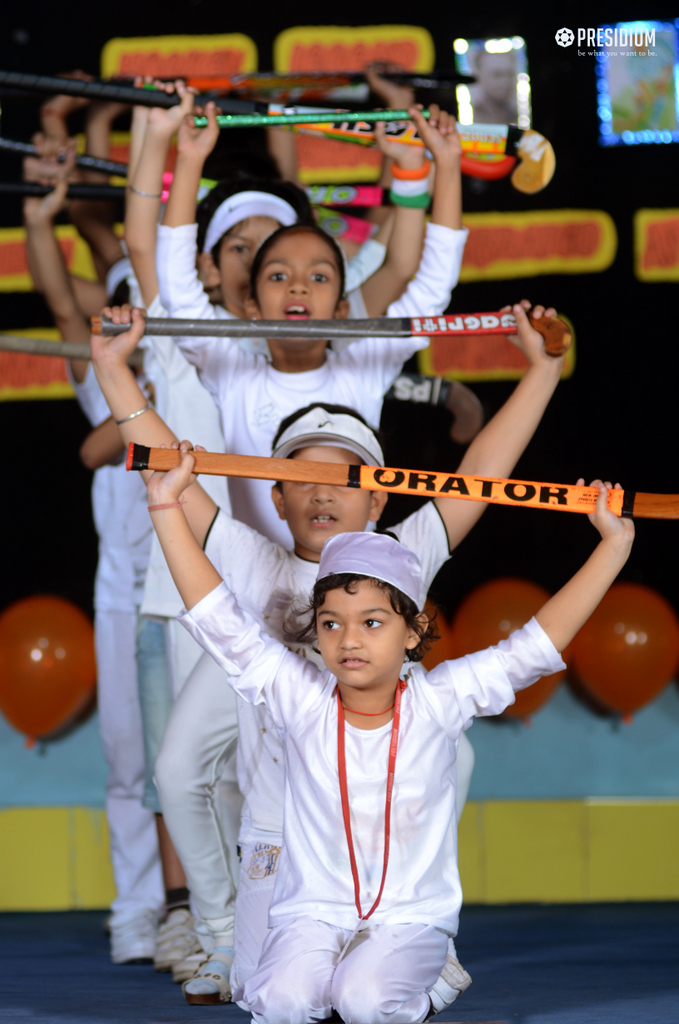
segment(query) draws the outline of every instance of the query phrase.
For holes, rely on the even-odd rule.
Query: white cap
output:
[[[298,215],[294,209],[287,201],[271,193],[251,190],[236,193],[223,201],[216,209],[208,225],[204,242],[203,251],[209,253],[226,232],[236,224],[252,216],[268,216],[279,222],[283,227],[297,223]]]
[[[393,538],[383,534],[348,532],[329,537],[322,550],[318,571],[317,582],[332,574],[350,573],[372,578],[391,584],[411,599],[421,609],[422,570],[420,562],[416,555]]]
[[[373,431],[353,415],[331,413],[319,406],[302,415],[282,433],[272,454],[274,458],[286,458],[298,449],[314,445],[340,447],[354,452],[365,464],[384,466],[383,452]]]

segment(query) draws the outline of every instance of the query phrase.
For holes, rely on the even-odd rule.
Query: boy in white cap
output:
[[[311,602],[312,620],[296,639],[314,637],[326,667],[323,671],[263,631],[259,621],[243,609],[195,539],[182,508],[183,494],[192,481],[193,457],[186,451],[177,470],[149,477],[149,511],[187,610],[180,621],[228,674],[229,683],[248,703],[265,705],[283,742],[285,757],[284,842],[270,910],[270,925],[255,974],[234,990],[234,998],[252,1013],[255,1024],[300,1024],[327,1019],[335,1009],[346,1024],[425,1021],[434,1010],[429,993],[446,961],[450,937],[456,935],[461,901],[455,842],[455,760],[459,736],[476,715],[496,715],[513,702],[515,692],[566,666],[559,655],[597,606],[630,555],[635,525],[606,510],[609,483],[593,482],[601,489],[592,520],[602,539],[581,570],[526,625],[496,647],[439,665],[428,674],[416,664],[404,670],[404,661],[420,661],[433,634],[428,616],[421,612],[423,572],[417,556],[384,534],[346,533],[329,538],[323,548]]]
[[[185,868],[198,908],[213,934],[213,952],[201,978],[187,983],[184,990],[192,1002],[218,1002],[230,998],[228,970],[233,959],[234,893],[225,846],[213,807],[213,789],[236,733],[230,714],[230,689],[215,682],[209,658],[205,674],[199,664],[186,685],[171,716],[156,772],[165,818]],[[279,514],[287,519],[296,542],[293,553],[220,511],[197,483],[190,491],[185,509],[193,532],[241,600],[277,638],[289,643],[289,633],[296,628],[295,609],[304,603],[314,581],[318,560],[327,538],[343,531],[359,531],[379,519],[386,494],[342,488],[323,488],[285,483],[271,491]],[[240,702],[239,781],[246,800],[240,838],[243,860],[236,912],[237,977],[243,981],[255,969],[267,922],[267,912],[281,845],[284,775],[281,742],[266,712]],[[469,448],[458,471],[489,476],[507,476],[533,434],[559,378],[560,362],[545,355],[541,336],[530,327],[523,308],[517,304],[518,343],[532,364],[513,394]],[[383,464],[383,456],[375,435],[352,411],[317,404],[285,420],[275,442],[274,455],[349,464],[359,459],[370,464]],[[423,596],[441,565],[478,519],[484,505],[440,499],[424,506],[394,531],[420,556],[424,567]],[[141,396],[125,360],[144,329],[138,313],[129,332],[116,338],[92,338],[95,368],[114,415],[121,419],[139,406]],[[156,446],[173,442],[173,436],[152,410],[121,427],[126,440]],[[463,983],[455,974],[441,989],[439,1009],[452,1000]],[[469,743],[463,740],[458,754],[468,757],[461,788],[466,795],[473,756]],[[130,321],[130,311],[118,311],[122,320]],[[311,647],[296,648],[317,659]]]

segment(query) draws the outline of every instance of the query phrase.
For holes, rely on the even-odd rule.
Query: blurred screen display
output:
[[[630,22],[602,27],[608,44],[597,50],[596,59],[600,144],[607,146],[678,142],[679,138],[678,73],[677,62],[679,21],[672,23],[650,22]]]
[[[481,123],[490,124],[514,124],[526,129],[531,125],[530,88],[525,42],[521,37],[515,36],[510,38],[490,39],[455,39],[453,44],[456,68],[461,73],[474,76],[476,80],[472,85],[457,85],[458,118],[461,124]]]

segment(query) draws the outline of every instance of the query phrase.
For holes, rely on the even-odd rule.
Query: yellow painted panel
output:
[[[582,900],[584,887],[583,832],[585,823],[584,804],[579,801],[490,801],[483,804],[483,831],[486,873],[486,902],[495,903],[532,901],[569,902]]]
[[[65,808],[13,808],[0,811],[0,910],[7,911],[46,910],[67,909],[70,905],[71,894],[69,880],[69,810]]]
[[[484,875],[485,859],[483,847],[482,822],[482,803],[468,802],[465,807],[458,826],[458,861],[464,902],[485,902],[485,880]]]
[[[679,899],[679,802],[658,800],[612,801],[589,801],[586,805],[589,840],[589,875],[588,898],[595,901]]]
[[[109,906],[115,897],[116,892],[109,852],[109,836],[106,818],[102,811],[88,808],[73,808],[70,813],[71,826],[73,894],[74,906],[85,909],[96,909]]]

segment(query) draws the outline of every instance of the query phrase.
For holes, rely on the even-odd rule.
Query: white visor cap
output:
[[[298,221],[298,214],[288,202],[270,193],[259,191],[243,191],[230,196],[217,207],[209,223],[206,233],[203,251],[209,253],[224,235],[229,230],[236,224],[252,216],[268,216],[279,222],[283,226],[290,226]]]
[[[422,568],[418,557],[398,541],[384,534],[348,532],[329,537],[322,550],[317,578],[317,582],[330,575],[348,573],[374,578],[394,586],[412,600],[420,610],[422,606]]]
[[[274,458],[286,458],[298,449],[310,446],[340,447],[353,452],[366,464],[384,466],[384,454],[373,431],[353,415],[331,413],[321,407],[314,407],[288,427],[279,438],[275,449],[272,454]]]

